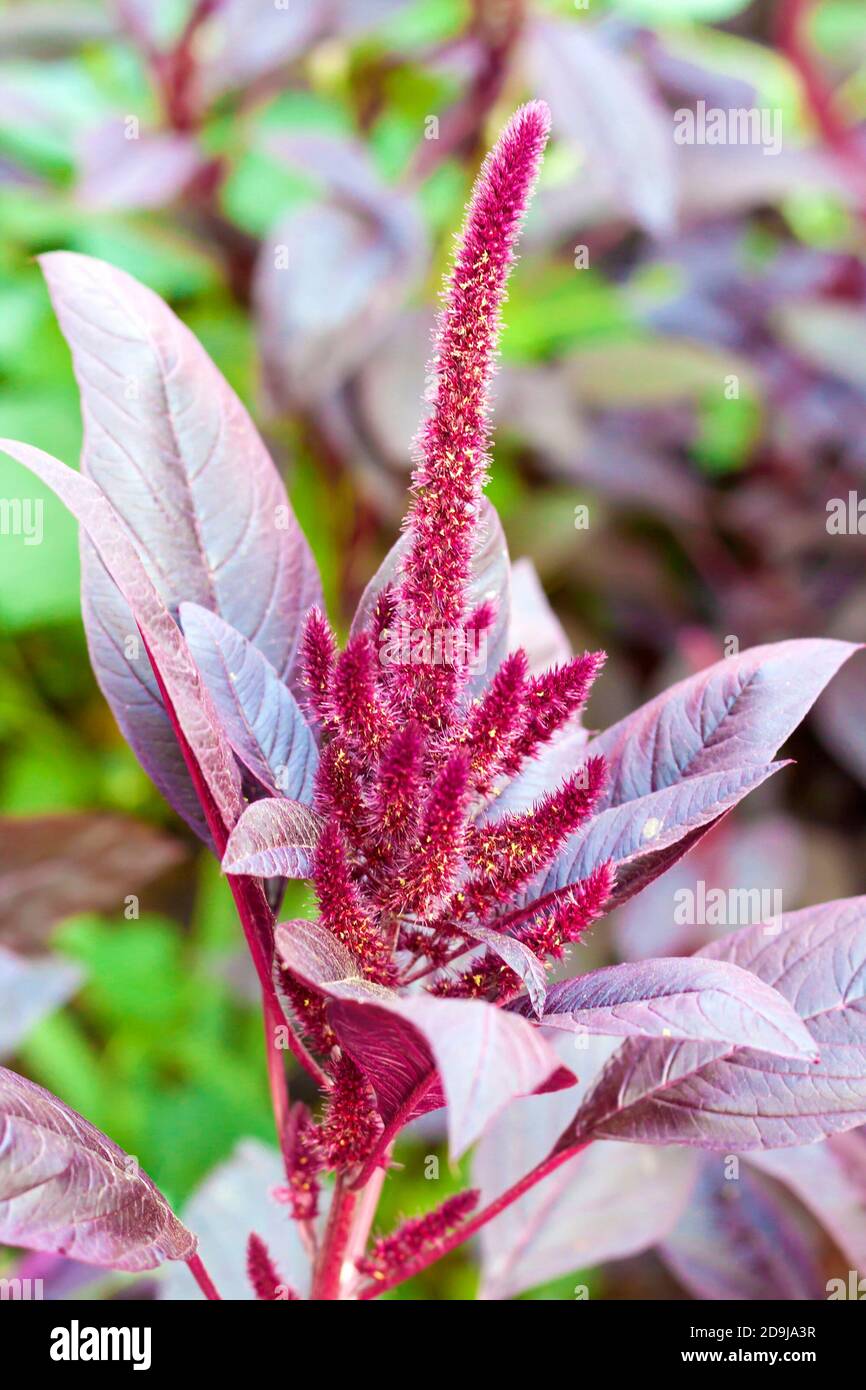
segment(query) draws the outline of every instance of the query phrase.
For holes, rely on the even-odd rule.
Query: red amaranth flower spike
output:
[[[311,1221],[317,1217],[320,1187],[317,1177],[325,1165],[325,1159],[321,1129],[313,1120],[306,1105],[298,1102],[291,1106],[282,1138],[282,1147],[287,1184],[274,1190],[274,1196],[289,1206],[294,1220]]]
[[[380,933],[374,916],[363,900],[359,889],[352,876],[344,838],[336,819],[330,819],[324,826],[313,856],[312,877],[319,904],[321,923],[344,944],[357,961],[364,975],[379,983],[390,983],[394,975],[390,945]]]
[[[377,857],[388,860],[409,838],[417,826],[424,781],[425,738],[419,725],[412,720],[395,734],[383,752],[361,819],[368,843],[375,847]]]
[[[596,868],[584,879],[577,882],[556,896],[556,900],[548,907],[536,912],[524,923],[514,928],[512,934],[541,958],[559,959],[567,945],[579,942],[582,936],[602,913],[614,887],[615,871],[611,862],[607,861]]]
[[[299,1294],[287,1285],[276,1269],[264,1241],[255,1233],[250,1233],[247,1245],[247,1274],[257,1299],[265,1301],[292,1301],[299,1300]]]
[[[364,763],[375,759],[392,733],[393,721],[379,684],[380,669],[377,652],[368,632],[361,632],[351,638],[346,648],[336,659],[330,683],[330,713],[334,726]]]
[[[374,1149],[383,1129],[382,1121],[377,1111],[374,1094],[369,1084],[353,1061],[344,1053],[333,1064],[333,1086],[328,1098],[325,1115],[321,1128],[323,1147],[331,1167],[341,1170],[353,1167],[367,1159]]]
[[[528,716],[525,727],[515,742],[503,769],[512,775],[518,772],[525,761],[530,758],[585,705],[592,685],[605,661],[605,652],[585,653],[558,667],[550,669],[531,679],[526,695]]]
[[[532,102],[516,111],[480,171],[445,292],[432,363],[435,380],[432,412],[416,442],[418,461],[413,477],[413,499],[408,518],[409,545],[400,581],[400,614],[413,630],[458,629],[463,622],[480,498],[487,477],[489,426],[488,415],[489,391],[506,282],[522,220],[532,193],[549,130],[550,115],[543,103]],[[430,695],[443,719],[458,687],[456,671],[451,682],[435,681]],[[406,676],[415,687],[429,684],[430,668],[412,666]]]
[[[428,1248],[459,1225],[477,1206],[481,1194],[476,1190],[470,1190],[450,1197],[434,1210],[420,1217],[408,1220],[390,1235],[376,1240],[368,1253],[356,1262],[359,1271],[375,1279],[383,1279],[415,1255]]]
[[[343,738],[335,737],[323,745],[317,771],[315,789],[315,806],[317,811],[326,817],[332,816],[338,820],[346,837],[352,843],[358,846],[362,834],[365,811],[360,773]]]
[[[472,828],[466,839],[466,860],[472,875],[455,897],[455,919],[463,919],[470,914],[481,917],[525,886],[552,861],[566,840],[584,821],[598,798],[605,781],[606,769],[603,758],[591,758],[554,792],[549,794],[529,813],[507,816],[490,824]]]
[[[317,607],[308,612],[302,635],[301,652],[304,685],[307,691],[307,703],[309,711],[317,722],[326,723],[329,711],[328,696],[332,672],[336,654],[336,641],[326,617]]]
[[[526,690],[527,660],[524,652],[520,650],[509,655],[496,672],[487,691],[471,710],[459,741],[469,751],[474,790],[486,793],[499,771],[506,765],[516,742],[523,732],[528,718]]]
[[[466,831],[466,812],[469,788],[469,755],[461,749],[450,756],[434,782],[425,807],[416,843],[390,886],[387,905],[393,913],[428,913],[452,887],[458,870]]]

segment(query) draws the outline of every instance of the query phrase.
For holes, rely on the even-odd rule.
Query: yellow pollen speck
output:
[[[648,840],[654,838],[660,830],[662,825],[662,821],[655,817],[651,817],[644,824],[641,834],[643,840]]]

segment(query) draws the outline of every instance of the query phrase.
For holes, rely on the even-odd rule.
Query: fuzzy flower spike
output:
[[[521,948],[545,962],[576,940],[600,912],[612,884],[607,869],[536,910],[526,906],[526,893],[592,811],[606,781],[603,759],[591,759],[541,796],[530,809],[486,819],[481,812],[581,708],[602,659],[586,655],[540,675],[531,675],[524,651],[511,652],[472,698],[464,690],[460,661],[429,658],[404,664],[383,662],[381,640],[394,620],[425,638],[484,629],[497,617],[490,602],[470,601],[469,586],[488,460],[489,389],[507,275],[548,132],[548,108],[533,102],[515,113],[480,172],[444,295],[435,348],[433,412],[421,431],[401,568],[341,654],[322,614],[310,614],[304,638],[305,685],[310,709],[322,728],[315,808],[323,821],[311,866],[320,919],[344,972],[361,991],[413,992],[505,1004],[521,992],[521,980],[490,946],[480,958],[466,959],[491,932],[511,935],[510,955]],[[375,1095],[352,1057],[338,1044],[325,995],[286,970],[283,993],[326,1079],[326,1100],[321,1121],[305,1120],[298,1155],[287,1164],[291,1205],[315,1205],[316,1173],[325,1166],[358,1172],[386,1141]],[[398,1240],[382,1242],[375,1273],[448,1228],[465,1209],[444,1207],[433,1223],[409,1221]],[[264,1257],[255,1246],[250,1254],[258,1289],[273,1282]]]
[[[416,439],[413,499],[407,520],[409,542],[398,595],[400,617],[413,633],[464,633],[467,591],[481,496],[487,477],[489,458],[489,392],[507,280],[522,222],[536,181],[551,122],[546,104],[534,101],[517,110],[483,165],[476,183],[443,297],[431,368],[433,380],[432,412]],[[459,686],[459,670],[453,665],[417,664],[400,670],[409,686],[403,697],[412,702],[415,717],[437,729],[451,716]]]

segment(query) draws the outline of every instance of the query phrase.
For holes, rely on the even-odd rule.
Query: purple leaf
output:
[[[754,1047],[784,1057],[806,1058],[817,1062],[817,1050],[809,1032],[790,1003],[756,975],[728,962],[695,957],[662,959],[608,966],[553,986],[545,999],[542,1022],[552,1028],[611,1036],[666,1037],[696,1041],[714,1041]]]
[[[702,774],[767,764],[798,725],[836,671],[858,650],[854,644],[826,639],[798,639],[756,647],[726,658],[667,690],[592,741],[588,752],[604,754],[609,764],[609,782],[598,807],[615,806]]]
[[[201,72],[202,88],[209,101],[228,91],[249,86],[258,80],[280,70],[303,53],[324,30],[328,9],[318,0],[292,0],[290,5],[262,4],[260,0],[223,0],[208,24],[205,35],[206,55]]]
[[[101,814],[65,814],[48,816],[0,818],[0,940],[14,948],[29,952],[44,944],[58,920],[86,911],[119,911],[125,896],[177,864],[185,854],[181,844],[148,826],[124,817]]]
[[[826,1295],[819,1261],[773,1188],[740,1166],[736,1179],[726,1178],[723,1159],[702,1156],[696,1189],[676,1228],[663,1240],[659,1251],[677,1278],[696,1298],[715,1300],[818,1300]]]
[[[675,221],[676,191],[671,119],[635,64],[606,43],[603,37],[585,25],[535,21],[532,30],[532,63],[537,94],[547,100],[552,110],[555,133],[574,140],[586,156],[603,174],[606,184],[618,203],[628,207],[645,230],[657,237],[671,232]]]
[[[728,813],[744,796],[786,765],[780,762],[761,767],[751,766],[704,774],[606,809],[596,815],[568,841],[565,849],[547,872],[525,895],[527,901],[545,896],[588,876],[599,865],[611,859],[618,874],[610,905],[624,902],[673,864],[721,817]],[[507,797],[495,807],[507,804]]]
[[[82,1262],[127,1271],[155,1268],[165,1260],[187,1260],[196,1252],[196,1238],[180,1223],[148,1177],[139,1170],[136,1162],[82,1117],[40,1087],[6,1069],[0,1067],[0,1239],[7,1244],[69,1256]]]
[[[56,956],[48,956],[30,961],[0,947],[0,1056],[11,1054],[40,1020],[62,1004],[75,992],[82,980],[82,973],[75,965]]]
[[[127,118],[117,118],[88,132],[83,143],[79,173],[78,196],[88,207],[98,209],[132,209],[161,207],[179,197],[204,164],[204,156],[191,136],[168,131],[146,132],[131,138],[126,134]]]
[[[329,1016],[338,1038],[373,1085],[386,1127],[420,1112],[418,1103],[435,1083],[434,1068],[438,1072],[448,1109],[450,1151],[455,1160],[474,1142],[498,1112],[516,1096],[570,1086],[575,1078],[537,1031],[517,1015],[507,1014],[483,1001],[441,999],[420,993],[406,998],[365,981],[349,955],[331,935],[317,924],[296,922],[277,927],[276,949],[288,970],[330,997]]]
[[[130,609],[129,626],[137,626],[168,701],[218,817],[226,831],[234,825],[243,808],[239,771],[212,702],[193,662],[184,639],[147,574],[128,532],[96,485],[42,451],[13,441],[0,440],[0,448],[30,469],[63,501],[84,529],[103,572]],[[168,763],[157,761],[152,774],[159,787],[168,780]],[[198,810],[188,807],[190,821],[201,820],[199,803],[188,778],[189,795]],[[137,659],[139,665],[147,665],[147,656],[142,652]],[[166,720],[166,737],[174,737],[171,724]]]
[[[322,819],[305,804],[281,798],[267,798],[251,804],[243,813],[229,836],[222,863],[224,872],[266,878],[276,877],[305,878],[310,874],[310,856],[318,839],[322,824]]]
[[[603,754],[610,774],[592,820],[571,839],[532,897],[544,894],[584,876],[608,857],[618,866],[614,903],[625,901],[677,861],[719,817],[781,765],[769,763],[840,666],[858,649],[853,644],[825,639],[790,640],[754,648],[725,659],[669,689],[574,753],[577,763],[592,755]]]
[[[255,1296],[246,1273],[246,1247],[250,1232],[258,1234],[265,1242],[282,1277],[305,1297],[310,1280],[310,1264],[295,1222],[287,1218],[287,1208],[276,1201],[272,1191],[285,1183],[284,1167],[278,1151],[253,1139],[240,1142],[230,1157],[209,1173],[184,1206],[184,1218],[197,1233],[199,1253],[223,1300],[236,1301],[253,1300]],[[188,1301],[204,1297],[185,1265],[171,1265],[160,1282],[159,1297],[169,1300]]]
[[[828,1232],[855,1269],[866,1270],[866,1134],[861,1130],[832,1136],[823,1143],[771,1151],[752,1152],[748,1161],[787,1186]]]
[[[264,241],[256,269],[253,289],[266,382],[275,406],[295,406],[321,400],[362,364],[419,274],[425,258],[425,234],[415,203],[380,180],[363,149],[331,137],[313,136],[280,141],[279,147],[293,163],[315,164],[317,175],[333,185],[334,193],[294,209],[278,223]]]
[[[482,1266],[482,1299],[508,1299],[533,1286],[585,1267],[634,1254],[654,1244],[674,1225],[689,1195],[698,1156],[684,1149],[653,1149],[645,1146],[600,1142],[566,1163],[485,1227],[481,1234]],[[518,1101],[502,1113],[481,1139],[473,1157],[472,1180],[481,1190],[484,1204],[521,1178],[550,1152],[569,1117],[575,1094],[573,1090]],[[579,1069],[583,1090],[611,1050],[612,1040],[582,1036],[580,1049],[565,1045],[573,1040],[561,1036],[556,1045],[560,1056]]]
[[[285,489],[247,413],[194,337],[157,296],[125,273],[100,261],[70,253],[53,253],[40,259],[60,324],[72,350],[86,426],[82,471],[98,485],[132,534],[148,574],[166,607],[174,614],[181,599],[212,609],[251,641],[290,684],[304,613],[322,598],[315,563],[291,511]],[[83,545],[83,608],[92,664],[100,684],[128,741],[167,798],[201,832],[201,819],[153,677],[144,662],[128,661],[124,651],[135,626],[128,608],[86,541]]]
[[[657,1143],[689,1144],[728,1151],[789,1147],[808,1143],[866,1123],[866,897],[821,905],[781,917],[778,932],[757,924],[707,946],[701,957],[729,961],[759,976],[793,1004],[818,1048],[820,1062],[781,1058],[762,1051],[719,1044],[630,1039],[615,1053],[562,1139],[593,1136]]]
[[[298,704],[267,659],[246,638],[212,612],[194,604],[180,604],[181,624],[193,657],[213,699],[233,749],[241,761],[270,793],[306,803],[311,802],[318,755],[313,735]]]

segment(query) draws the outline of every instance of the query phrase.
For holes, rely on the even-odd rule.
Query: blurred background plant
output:
[[[866,14],[857,0],[366,0],[13,0],[0,6],[0,434],[29,439],[74,464],[81,425],[71,366],[33,256],[47,249],[74,249],[121,265],[165,297],[201,340],[264,430],[321,567],[332,615],[344,625],[401,518],[439,281],[481,153],[507,113],[527,94],[547,98],[555,135],[512,285],[497,393],[496,463],[491,488],[514,555],[531,557],[571,643],[610,653],[588,721],[603,727],[676,678],[751,644],[804,634],[866,639],[866,587],[859,531],[828,526],[828,502],[858,493],[866,465]],[[80,619],[76,528],[59,504],[46,501],[41,546],[4,524],[0,548],[0,968],[0,1046],[15,1067],[59,1094],[134,1154],[176,1204],[243,1139],[271,1139],[258,1013],[246,979],[233,910],[218,872],[169,813],[123,743],[90,675]],[[694,883],[780,890],[786,909],[863,890],[866,711],[860,659],[837,679],[791,750],[798,762],[589,944],[592,964],[695,949],[712,929],[674,927],[674,891]],[[383,1220],[429,1207],[428,1156],[441,1157],[437,1201],[453,1182],[435,1130],[427,1130],[387,1184]],[[682,1297],[690,1289],[650,1254],[579,1276],[596,1297]],[[677,142],[683,112],[763,111],[780,141]],[[477,1281],[471,1251],[430,1269],[403,1297],[470,1297]],[[1,459],[0,497],[18,497],[22,476]],[[572,1272],[531,1297],[573,1297]],[[293,887],[287,916],[311,910],[305,889]],[[33,1009],[12,1011],[26,975]]]

